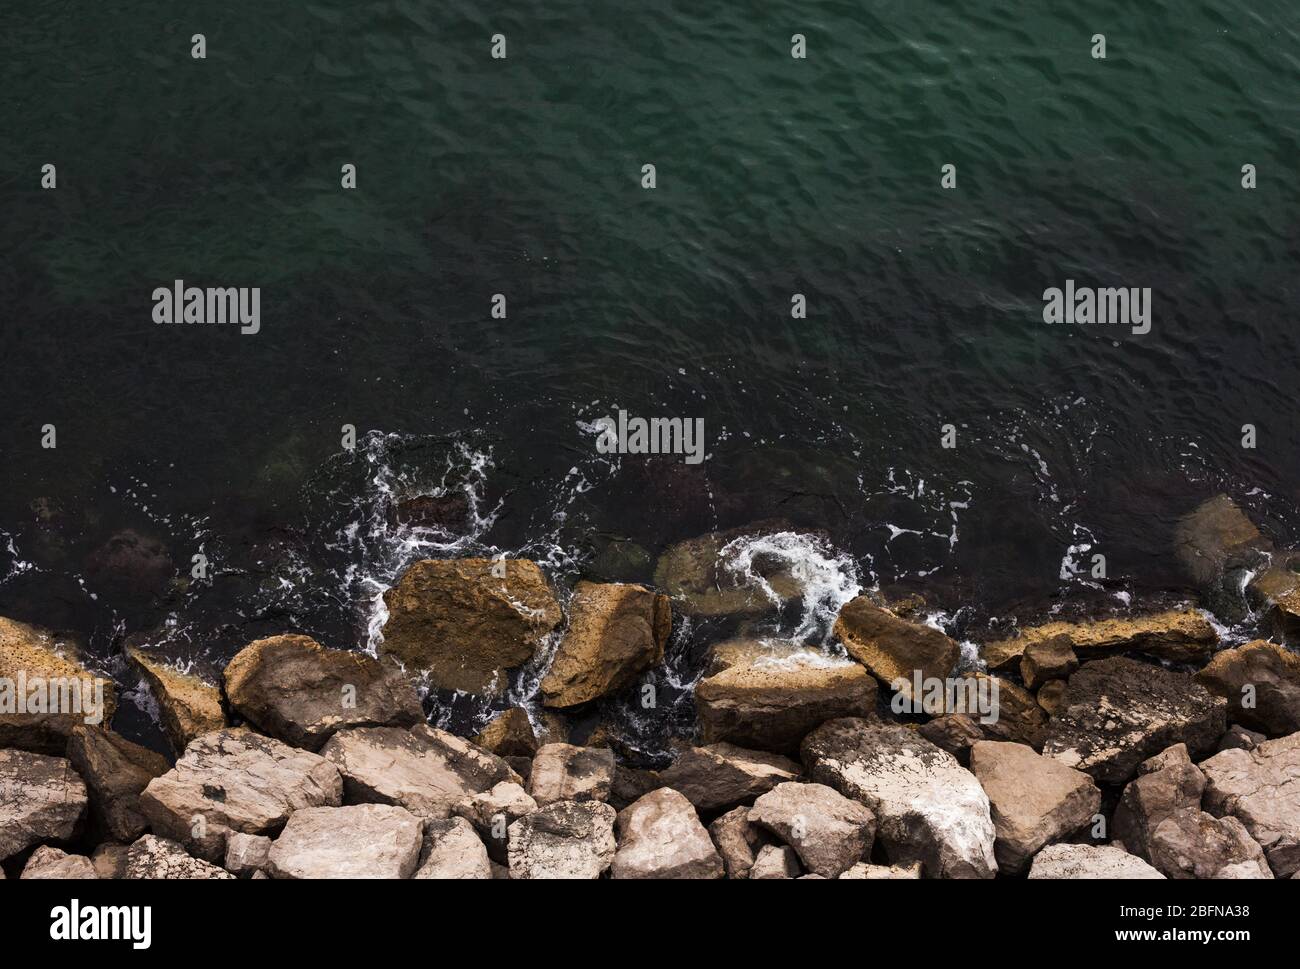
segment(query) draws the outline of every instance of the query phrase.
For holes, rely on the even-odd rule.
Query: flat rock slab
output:
[[[413,876],[419,862],[423,837],[423,821],[401,807],[379,803],[338,807],[305,808],[295,811],[270,849],[266,871],[272,878],[285,879],[405,879]]]
[[[297,809],[342,803],[343,785],[337,768],[322,757],[242,728],[217,730],[193,741],[171,771],[151,781],[140,796],[140,806],[155,833],[173,839],[204,860],[218,861],[224,858],[227,834],[232,831],[265,835],[275,834]]]
[[[45,841],[64,841],[72,837],[88,804],[88,790],[68,759],[18,750],[0,750],[0,861]]]
[[[139,796],[149,782],[171,769],[166,759],[155,752],[126,740],[113,732],[94,727],[78,726],[70,731],[67,747],[67,756],[92,793],[91,802],[92,812],[99,825],[112,839],[125,843],[133,842],[147,830],[148,823],[139,806]]]
[[[221,879],[234,879],[233,875],[214,865],[192,856],[177,842],[152,835],[145,835],[132,845],[127,852],[124,877],[130,879],[170,880]]]
[[[1285,737],[1267,741],[1252,750],[1233,749],[1220,752],[1199,764],[1207,780],[1202,807],[1216,816],[1230,815],[1240,820],[1255,841],[1262,847],[1276,877],[1289,878],[1300,872],[1300,732]]]
[[[397,726],[409,728],[425,719],[413,682],[392,660],[382,661],[362,653],[327,649],[306,635],[280,635],[255,641],[235,655],[223,672],[226,695],[233,709],[262,732],[299,747],[317,751],[338,729],[367,726]]]
[[[877,819],[877,837],[894,864],[921,862],[927,877],[962,878],[991,878],[996,874],[995,835],[989,800],[976,778],[951,755],[900,724],[849,718],[829,721],[807,736],[802,745],[803,760],[810,778],[868,806]]]
[[[528,792],[541,807],[560,801],[608,800],[615,773],[614,753],[609,748],[581,747],[569,744],[558,743],[543,745],[534,758],[528,784]]]
[[[821,784],[803,784],[788,782],[780,784],[758,798],[748,815],[750,822],[764,828],[795,849],[805,870],[826,878],[836,878],[856,864],[870,852],[875,832],[875,818],[871,811],[858,801],[847,798],[834,789]]]
[[[691,747],[681,752],[671,766],[659,773],[659,782],[685,796],[699,811],[716,811],[749,802],[784,782],[796,780],[802,772],[802,765],[782,755],[749,750],[723,742],[701,747]]]
[[[665,787],[647,794],[619,813],[617,819],[619,847],[612,863],[612,877],[616,879],[720,879],[725,875],[724,862],[698,817],[694,805],[680,793]]]
[[[513,823],[509,828],[509,875],[511,879],[597,879],[612,865],[617,848],[614,830],[616,811],[607,804],[597,801],[561,801],[543,808]]]
[[[1047,846],[1034,857],[1028,879],[1141,879],[1156,880],[1166,878],[1159,871],[1143,860],[1114,846],[1059,843]]]
[[[1066,646],[1084,660],[1113,653],[1135,651],[1176,662],[1189,663],[1202,662],[1211,655],[1218,641],[1217,633],[1205,614],[1195,609],[1181,609],[1128,617],[1116,617],[1084,622],[1053,622],[1025,629],[1018,637],[986,644],[981,655],[990,670],[1003,670],[1018,667],[1026,648],[1052,642]]]

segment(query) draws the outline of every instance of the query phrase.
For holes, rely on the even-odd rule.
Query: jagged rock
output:
[[[1202,504],[1178,523],[1175,532],[1175,551],[1179,562],[1198,586],[1207,587],[1215,585],[1227,573],[1254,566],[1271,545],[1234,502],[1225,495],[1218,495]]]
[[[861,860],[870,851],[875,832],[875,817],[863,804],[845,797],[834,789],[821,784],[803,784],[786,782],[759,797],[749,812],[750,822],[768,830],[795,849],[805,870],[829,878],[836,878]]]
[[[766,583],[778,600],[774,602],[760,586],[726,567],[725,548],[731,541],[782,531],[776,523],[759,523],[751,526],[711,533],[673,545],[662,554],[655,567],[654,584],[672,598],[682,612],[689,616],[708,617],[756,618],[774,612],[782,602],[800,597],[803,588],[790,571],[788,562],[757,556],[753,564],[754,571]]]
[[[1212,693],[1225,698],[1228,704],[1228,716],[1246,726],[1277,736],[1300,731],[1300,657],[1281,646],[1259,640],[1219,652],[1194,678]]]
[[[648,793],[665,785],[657,772],[652,770],[631,768],[621,764],[616,764],[608,801],[617,810],[621,810]]]
[[[538,809],[538,804],[520,785],[512,782],[501,782],[486,792],[463,799],[454,806],[453,813],[469,821],[487,846],[488,853],[493,860],[506,863],[508,856],[508,829],[510,824]]]
[[[877,684],[860,664],[790,644],[771,644],[756,640],[732,640],[713,647],[708,666],[695,691],[700,739],[706,744],[725,740],[742,746],[788,753],[797,752],[800,739],[822,722],[836,717],[874,715]]]
[[[90,859],[84,856],[70,854],[49,846],[40,846],[32,853],[20,876],[21,879],[76,880],[95,879],[99,877]]]
[[[67,759],[24,751],[8,749],[0,751],[0,862],[43,841],[65,841],[72,837],[87,806],[88,794],[85,785]]]
[[[1030,690],[1037,690],[1049,681],[1066,679],[1078,669],[1079,661],[1068,636],[1056,636],[1044,639],[1038,638],[1025,645],[1020,664],[1020,672],[1026,687]]]
[[[347,878],[392,879],[410,878],[416,870],[420,858],[424,821],[402,808],[384,804],[363,804],[338,807],[315,807],[296,810],[270,849],[266,871],[272,878],[285,879]]]
[[[1018,637],[986,644],[981,655],[990,670],[1004,670],[1014,668],[1020,664],[1026,649],[1032,644],[1054,643],[1067,645],[1075,654],[1085,660],[1112,653],[1137,651],[1175,662],[1188,663],[1202,662],[1211,654],[1217,642],[1217,634],[1206,616],[1194,608],[1127,617],[1119,617],[1078,623],[1058,621],[1023,630]]]
[[[1164,879],[1164,875],[1143,860],[1114,846],[1058,843],[1046,847],[1035,856],[1028,877],[1030,879]]]
[[[1043,685],[1037,692],[1036,700],[1040,707],[1048,714],[1049,718],[1057,715],[1064,705],[1068,687],[1067,681],[1061,680],[1053,680]]]
[[[759,851],[747,877],[752,880],[794,879],[799,877],[801,872],[797,852],[790,846],[765,845]]]
[[[167,760],[155,752],[126,740],[113,732],[83,725],[73,728],[67,741],[67,757],[91,791],[91,811],[101,828],[116,840],[128,843],[135,840],[147,830],[147,822],[139,806],[139,795],[153,778],[166,773],[169,768]]]
[[[956,757],[963,766],[968,765],[971,746],[984,739],[984,734],[975,720],[963,713],[952,713],[937,718],[921,726],[917,731],[927,740]]]
[[[506,780],[518,784],[522,780],[503,759],[476,747],[464,739],[422,723],[409,730],[393,727],[366,727],[339,731],[323,747],[320,753],[340,770],[348,803],[376,803],[398,805],[423,818],[447,819],[454,805],[467,796],[481,793]]]
[[[614,777],[615,761],[613,752],[607,748],[590,748],[558,743],[543,745],[535,756],[528,784],[528,792],[541,807],[561,801],[604,801],[608,799]]]
[[[561,801],[549,805],[514,822],[509,828],[509,870],[511,879],[598,878],[611,866],[617,847],[614,832],[616,813],[610,805],[597,801]]]
[[[126,651],[127,659],[139,671],[158,703],[163,728],[174,751],[181,754],[194,739],[225,726],[225,718],[222,710],[219,689],[192,674],[184,673],[135,647]]]
[[[105,843],[96,847],[91,854],[91,862],[100,880],[127,878],[127,864],[130,845],[111,843]]]
[[[240,832],[231,832],[227,837],[224,865],[226,870],[237,876],[252,876],[255,872],[263,871],[268,867],[270,850],[273,843],[271,839],[265,836],[245,834]]]
[[[70,729],[92,722],[110,724],[116,705],[116,693],[112,680],[99,675],[84,667],[73,642],[36,627],[0,617],[0,748],[17,748],[45,754],[62,755]],[[53,691],[45,689],[51,680],[61,685],[58,694],[60,712],[45,712],[51,704],[44,702],[40,710],[33,711],[29,701],[36,698],[48,702]],[[32,688],[39,679],[42,685],[34,693]],[[98,698],[102,687],[102,711]],[[64,703],[64,692],[71,703]]]
[[[747,879],[757,853],[765,842],[759,831],[748,819],[749,808],[742,806],[725,813],[708,826],[708,830],[725,865],[727,877],[734,879]]]
[[[1231,724],[1218,745],[1218,750],[1237,749],[1251,750],[1268,739],[1265,734],[1252,731],[1237,724]]]
[[[751,801],[782,782],[795,780],[803,770],[799,764],[781,755],[747,750],[724,742],[702,747],[690,747],[681,752],[671,766],[659,773],[659,782],[683,795],[700,811],[715,811]]]
[[[307,635],[280,635],[253,641],[231,660],[223,672],[225,692],[233,710],[261,731],[296,746],[316,751],[339,729],[368,726],[399,726],[408,728],[424,720],[422,707],[412,682],[392,661],[381,661],[362,653],[326,649]]]
[[[1251,600],[1264,607],[1265,615],[1283,635],[1293,637],[1300,628],[1300,555],[1294,550],[1288,550],[1279,554],[1279,560],[1256,576],[1247,587],[1247,593]]]
[[[956,642],[938,630],[926,625],[901,618],[872,602],[868,596],[859,596],[842,607],[834,626],[834,633],[849,654],[882,682],[918,704],[922,698],[913,696],[913,677],[919,672],[922,679],[945,679],[951,675],[960,656],[960,649]]]
[[[178,842],[195,855],[206,860],[219,861],[224,857],[227,834],[232,830],[250,834],[274,834],[298,809],[341,804],[343,786],[338,770],[324,758],[242,728],[213,731],[193,741],[171,771],[151,781],[140,796],[140,807],[155,833]]]
[[[1202,807],[1216,816],[1230,815],[1241,821],[1251,836],[1264,850],[1270,866],[1277,877],[1286,878],[1300,870],[1300,732],[1286,737],[1267,741],[1250,751],[1236,749],[1219,752],[1199,765],[1207,780]]]
[[[518,706],[505,711],[489,722],[473,741],[477,746],[503,757],[527,757],[530,761],[542,743],[563,742],[567,739],[567,731],[559,715],[548,712],[541,713],[539,728],[534,728],[527,711]]]
[[[724,863],[690,801],[678,792],[665,787],[645,795],[617,815],[618,849],[612,864],[612,877],[616,879],[711,879],[724,877]]]
[[[1140,774],[1125,789],[1114,816],[1114,833],[1134,854],[1146,860],[1169,878],[1273,878],[1263,852],[1236,818],[1218,819],[1199,809],[1206,778],[1190,761],[1185,745],[1179,744],[1141,765]]]
[[[671,609],[668,597],[653,592],[640,585],[579,582],[569,608],[569,624],[540,687],[546,706],[563,708],[577,706],[630,685],[640,673],[661,661],[671,627]]]
[[[803,761],[811,778],[865,804],[877,818],[877,836],[892,863],[922,862],[926,876],[992,878],[997,869],[994,854],[995,833],[988,799],[975,777],[959,765],[955,758],[904,726],[849,718],[830,721],[808,735],[802,745]]]
[[[415,879],[446,879],[455,880],[490,879],[494,877],[488,851],[471,823],[462,816],[445,820],[429,820],[425,822],[424,845]]]
[[[544,638],[560,623],[562,613],[543,572],[534,561],[472,558],[455,560],[422,560],[412,565],[383,597],[390,615],[383,629],[381,652],[398,657],[409,670],[423,671],[437,688],[498,696],[506,688],[508,671],[531,659]]]
[[[860,862],[839,876],[840,879],[859,880],[916,880],[921,878],[921,865],[917,862],[907,866],[899,865],[886,866],[880,865],[873,865],[866,862]]]
[[[983,741],[974,745],[971,754],[971,769],[988,796],[996,834],[995,853],[1000,871],[1018,873],[1042,847],[1068,836],[1091,823],[1100,806],[1101,794],[1091,777],[1041,755],[1022,744]]]
[[[1069,680],[1064,703],[1049,723],[1042,753],[1092,775],[1100,783],[1120,783],[1129,779],[1143,760],[1176,743],[1184,742],[1196,757],[1212,751],[1226,727],[1225,700],[1213,696],[1188,675],[1124,657],[1113,657],[1084,664]]]
[[[217,866],[193,857],[177,842],[153,835],[145,835],[128,848],[124,878],[132,879],[169,880],[234,879],[232,875]]]
[[[1024,744],[1039,750],[1042,746],[1049,717],[1032,694],[1006,679],[981,672],[967,672],[956,678],[957,685],[972,684],[973,690],[969,688],[956,691],[954,712],[963,713],[971,717],[987,739]],[[986,713],[981,707],[980,697],[986,697],[994,708]]]

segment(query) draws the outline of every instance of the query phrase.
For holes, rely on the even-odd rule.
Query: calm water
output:
[[[1111,589],[1141,596],[1181,585],[1168,550],[1173,521],[1205,496],[1227,490],[1282,542],[1297,540],[1300,432],[1295,416],[1300,296],[1300,10],[1291,0],[1049,4],[925,2],[574,3],[351,2],[39,3],[18,0],[0,13],[3,89],[0,440],[0,613],[83,632],[103,656],[137,633],[177,653],[220,660],[255,635],[295,627],[340,647],[365,642],[373,597],[412,556],[501,550],[543,558],[567,578],[587,570],[612,538],[632,539],[652,557],[664,543],[769,516],[825,531],[863,580],[926,589],[936,606],[996,617],[1085,590],[1068,566],[1085,546],[1108,556]],[[596,455],[586,424],[621,407],[638,415],[704,418],[711,456],[703,466]],[[96,572],[93,551],[126,526],[157,542],[181,572],[201,547],[217,577],[142,603]],[[1066,281],[1153,288],[1150,334],[1043,324],[1042,290]],[[262,287],[262,332],[153,325],[151,291],[179,277],[194,285]],[[470,519],[442,533],[394,525],[393,498],[441,485],[474,497]],[[58,190],[40,190],[40,166],[57,164]],[[808,319],[790,319],[791,293],[808,295]],[[345,422],[363,435],[355,453],[339,446]],[[208,59],[190,59],[190,36],[206,33]],[[339,188],[342,164],[358,166],[358,189]],[[788,56],[793,32],[807,35],[807,60]],[[491,294],[507,294],[508,319],[490,317]],[[938,446],[944,423],[959,427],[956,451]],[[487,56],[495,32],[507,35],[508,59]],[[944,163],[958,166],[957,190],[939,188]],[[1258,449],[1239,446],[1245,422],[1258,425]],[[647,558],[631,554],[627,576],[648,578]],[[644,163],[657,165],[658,189],[639,187]],[[57,449],[40,448],[42,424],[57,425]],[[1244,163],[1258,167],[1258,189],[1240,188]],[[1104,62],[1089,56],[1095,32],[1108,38]]]

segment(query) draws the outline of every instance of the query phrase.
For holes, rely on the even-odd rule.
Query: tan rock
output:
[[[91,861],[99,879],[119,879],[127,877],[127,862],[130,846],[123,844],[108,842],[97,846],[91,854]]]
[[[1035,856],[1028,878],[1032,880],[1049,879],[1147,879],[1151,880],[1164,879],[1164,875],[1143,860],[1115,846],[1059,843],[1045,847]]]
[[[779,602],[774,602],[760,586],[727,568],[724,550],[732,541],[784,530],[781,523],[767,522],[725,531],[710,533],[675,545],[666,550],[657,562],[654,575],[655,585],[669,595],[684,614],[699,617],[717,617],[756,618],[776,611],[779,603],[802,596],[802,585],[792,576],[787,562],[758,560],[754,564],[755,572],[765,581]]]
[[[859,880],[919,880],[922,876],[920,862],[909,865],[875,865],[865,862],[860,862],[839,876],[840,879]]]
[[[793,879],[800,877],[801,871],[797,854],[791,846],[766,845],[760,849],[748,876],[750,880],[770,880]]]
[[[1258,640],[1219,652],[1194,678],[1211,692],[1226,699],[1229,719],[1273,735],[1284,735],[1300,731],[1300,657],[1283,647],[1265,641]]]
[[[415,878],[421,880],[490,880],[494,876],[487,849],[471,823],[465,818],[457,817],[444,820],[430,820],[425,822],[424,846]]]
[[[568,744],[547,744],[540,748],[534,759],[528,785],[528,793],[543,807],[559,801],[608,800],[614,778],[615,762],[613,752],[607,748],[580,747]]]
[[[488,791],[465,798],[454,806],[453,813],[468,820],[484,843],[491,858],[503,864],[508,863],[508,827],[515,821],[537,810],[539,804],[518,784],[504,780]]]
[[[214,865],[189,855],[182,845],[174,841],[153,835],[145,835],[131,845],[127,852],[125,871],[122,877],[130,879],[169,880],[212,880],[233,879],[233,875]]]
[[[665,787],[645,795],[617,815],[619,847],[612,863],[612,878],[619,879],[716,879],[724,877],[724,863],[690,801],[677,792]]]
[[[1020,663],[1020,672],[1026,687],[1030,690],[1037,690],[1049,681],[1066,679],[1079,667],[1079,661],[1066,635],[1045,639],[1035,639],[1026,645]]]
[[[1252,750],[1234,749],[1220,752],[1199,764],[1207,780],[1202,803],[1205,810],[1218,817],[1230,815],[1241,821],[1251,836],[1264,850],[1270,866],[1277,877],[1288,878],[1300,870],[1300,732],[1267,741]]]
[[[1029,645],[1054,642],[1057,648],[1065,644],[1082,659],[1123,652],[1143,652],[1159,658],[1182,663],[1202,662],[1212,653],[1217,643],[1217,634],[1208,620],[1198,609],[1183,609],[1129,617],[1116,617],[1088,622],[1053,622],[1023,630],[1020,636],[987,644],[980,653],[990,670],[1005,670],[1019,665],[1026,649]]]
[[[275,879],[407,879],[415,873],[420,859],[424,821],[400,807],[378,803],[337,807],[304,808],[293,812],[283,830],[272,845],[268,856],[267,873]]]
[[[956,678],[958,683],[974,683],[975,690],[967,689],[957,692],[956,712],[964,713],[972,719],[988,739],[1024,744],[1037,750],[1041,749],[1049,717],[1032,694],[1007,679],[980,672],[967,672]],[[980,708],[980,696],[991,700],[996,696],[996,707],[988,714]]]
[[[68,738],[67,757],[90,789],[92,813],[100,827],[113,839],[126,843],[133,842],[147,830],[147,821],[140,809],[138,797],[152,779],[169,771],[168,760],[155,752],[129,741],[110,731],[82,725],[73,728]]]
[[[964,765],[968,764],[971,747],[986,737],[976,721],[965,713],[952,713],[937,718],[919,727],[917,732],[932,743],[956,757]]]
[[[268,867],[270,850],[273,843],[270,837],[232,832],[227,837],[224,868],[236,876],[251,876],[257,872],[263,871]]]
[[[1059,710],[1063,707],[1067,690],[1067,682],[1062,680],[1054,680],[1046,683],[1039,689],[1036,698],[1039,705],[1050,717],[1056,716]]]
[[[163,728],[175,753],[181,754],[193,740],[200,736],[225,726],[225,717],[222,711],[219,688],[192,674],[184,673],[140,649],[132,647],[126,653],[128,660],[141,674],[158,703]]]
[[[724,742],[701,747],[689,747],[681,752],[671,766],[659,773],[659,783],[682,794],[700,811],[715,811],[753,800],[781,783],[797,779],[803,770],[799,764],[781,755],[748,750]]]
[[[750,822],[771,832],[795,849],[805,870],[826,878],[837,878],[870,852],[875,832],[875,817],[863,804],[845,797],[834,789],[821,784],[787,783],[780,784],[757,799],[749,814]]]
[[[560,801],[542,808],[514,822],[509,829],[509,874],[511,879],[597,879],[612,865],[617,847],[614,831],[616,812],[607,804],[597,801]]]
[[[72,838],[87,807],[88,793],[83,782],[67,759],[13,749],[0,750],[0,862],[44,841],[65,841]]]
[[[958,644],[937,629],[902,618],[873,603],[869,596],[859,596],[843,606],[834,626],[834,633],[849,654],[884,684],[918,703],[922,698],[912,696],[914,676],[919,672],[922,679],[945,679],[952,674],[960,655]]]
[[[757,854],[765,842],[759,831],[748,819],[749,808],[742,806],[725,813],[710,824],[708,830],[724,862],[727,876],[732,879],[747,879]]]
[[[20,876],[21,879],[71,880],[98,879],[98,875],[90,858],[80,855],[69,854],[49,846],[40,846],[32,853]]]
[[[500,714],[488,723],[473,740],[476,745],[502,757],[521,756],[531,759],[541,744],[551,742],[564,742],[567,738],[567,730],[560,716],[547,712],[540,714],[540,727],[534,727],[527,710],[520,707],[513,707]]]

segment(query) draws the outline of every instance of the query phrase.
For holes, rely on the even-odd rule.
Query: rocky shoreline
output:
[[[384,595],[383,639],[376,654],[331,648],[291,631],[249,642],[213,680],[166,664],[139,643],[123,653],[155,703],[174,761],[111,730],[121,699],[70,639],[0,617],[0,684],[98,681],[104,688],[96,719],[49,702],[0,708],[0,878],[815,878],[1300,878],[1300,657],[1285,645],[1300,625],[1300,575],[1227,498],[1212,499],[1181,522],[1175,551],[1200,601],[1067,621],[1056,619],[978,644],[978,658],[925,617],[921,601],[864,592],[841,605],[826,647],[765,635],[763,620],[803,594],[797,577],[777,563],[755,563],[760,582],[739,582],[718,564],[734,533],[705,535],[665,551],[651,584],[582,581],[562,591],[536,561],[486,558],[415,561]],[[670,739],[665,765],[646,767],[592,711],[616,695],[652,719],[661,708],[654,678],[681,622],[718,624],[694,690],[694,728]],[[471,737],[429,723],[431,691],[486,697],[504,708]],[[1274,639],[1223,643],[1216,617],[1236,619],[1243,601]],[[520,671],[528,671],[534,688],[518,703]]]

